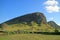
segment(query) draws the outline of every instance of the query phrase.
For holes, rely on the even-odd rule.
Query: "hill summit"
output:
[[[60,28],[59,24],[58,26],[54,21],[49,21],[48,23],[51,27],[56,28]]]

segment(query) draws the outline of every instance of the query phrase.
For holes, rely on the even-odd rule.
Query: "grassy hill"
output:
[[[23,31],[34,32],[38,31],[36,32],[54,32],[54,28],[49,25],[48,24],[46,20],[46,18],[43,13],[37,12],[33,12],[35,13],[32,13],[18,17],[15,18],[7,21],[1,24],[2,30],[7,31],[16,31],[18,30]]]
[[[46,18],[43,13],[40,13],[40,12],[34,12],[34,13],[30,13],[30,14],[28,14],[18,17],[12,19],[5,22],[4,23],[0,24],[0,40],[60,40],[60,35],[56,35],[56,34],[60,34],[60,32],[58,32],[58,30],[55,29],[58,26],[55,27],[55,25],[57,25],[56,23],[53,22],[51,23],[51,22],[48,22],[46,21]],[[53,24],[52,23],[53,23]],[[58,28],[57,29],[58,29]],[[59,30],[60,30],[60,29]],[[39,34],[38,34],[39,33]]]

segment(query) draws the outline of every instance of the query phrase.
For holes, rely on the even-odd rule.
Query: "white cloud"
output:
[[[49,0],[44,3],[44,4],[49,5],[53,5],[51,6],[55,5],[58,5],[58,2],[54,0]]]
[[[59,25],[60,27],[60,24],[58,24]]]
[[[54,19],[53,17],[48,19],[51,21],[55,20]]]
[[[60,9],[58,6],[47,6],[45,7],[48,13],[49,11],[50,13],[53,12],[59,12],[59,8]]]
[[[58,1],[53,0],[49,0],[44,3],[45,5],[45,9],[48,10],[46,11],[50,13],[55,12],[59,12],[60,8],[58,5],[59,4]]]

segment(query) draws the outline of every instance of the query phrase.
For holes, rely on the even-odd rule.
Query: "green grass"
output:
[[[47,32],[54,32],[54,28],[51,27],[47,24],[43,24],[43,23],[39,26],[34,22],[32,22],[32,26],[31,26],[24,24],[16,24],[10,25],[4,24],[3,29],[4,31],[13,32],[18,30],[23,31],[29,31],[27,32],[31,31],[34,32],[34,31]],[[8,35],[0,35],[0,40],[60,40],[60,35],[49,35],[37,34],[10,34]]]
[[[13,35],[0,35],[0,40],[60,40],[60,35],[48,35],[36,34],[15,34]]]

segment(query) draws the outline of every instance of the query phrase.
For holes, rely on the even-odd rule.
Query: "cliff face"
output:
[[[36,13],[33,13],[21,16],[10,20],[4,23],[10,24],[14,24],[27,22],[27,23],[31,23],[33,21],[37,23],[37,24],[44,23],[46,24],[46,18],[43,14],[39,12],[34,12]]]

